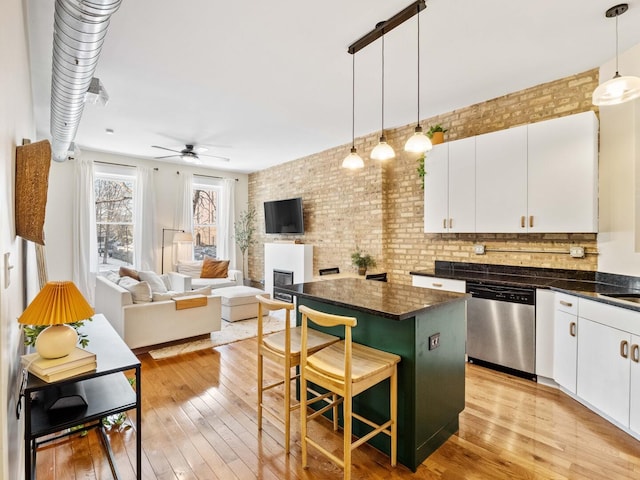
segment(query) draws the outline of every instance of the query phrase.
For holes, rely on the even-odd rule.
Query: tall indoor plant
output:
[[[238,221],[234,222],[234,236],[236,244],[241,251],[242,259],[242,265],[243,279],[246,279],[245,268],[245,255],[248,250],[248,248],[256,243],[255,235],[256,229],[255,223],[257,213],[255,208],[252,205],[240,213]]]

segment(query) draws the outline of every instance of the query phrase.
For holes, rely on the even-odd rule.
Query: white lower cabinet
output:
[[[536,337],[535,372],[538,377],[539,382],[543,381],[540,377],[548,379],[552,379],[554,375],[553,369],[554,345],[554,329],[555,295],[553,291],[546,289],[536,289],[536,305],[535,309],[536,323]]]
[[[576,393],[577,367],[577,316],[569,311],[561,310],[556,307],[554,323],[554,360],[553,377],[556,382],[568,391],[574,394]]]
[[[443,278],[419,275],[412,275],[412,285],[415,286],[425,288],[462,293],[466,293],[466,282],[462,280],[448,279]]]
[[[624,426],[629,426],[630,402],[630,375],[631,363],[629,359],[630,345],[630,334],[590,320],[579,317],[577,396]]]
[[[632,335],[631,339],[632,343],[630,357],[631,355],[631,370],[630,374],[631,378],[630,387],[630,418],[629,422],[630,430],[640,435],[640,336],[636,335]]]

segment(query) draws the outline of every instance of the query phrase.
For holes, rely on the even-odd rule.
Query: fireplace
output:
[[[294,272],[292,271],[278,270],[274,269],[273,271],[274,299],[276,299],[288,302],[292,302],[293,298],[292,294],[288,294],[280,292],[276,292],[274,288],[285,285],[292,285],[294,278]]]

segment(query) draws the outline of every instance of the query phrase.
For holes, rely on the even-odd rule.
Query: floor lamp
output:
[[[184,233],[186,232],[182,229],[175,229],[163,228],[162,231],[162,235],[161,256],[161,274],[165,273],[164,272],[164,257],[165,237],[165,233],[166,231],[175,232],[179,232]]]

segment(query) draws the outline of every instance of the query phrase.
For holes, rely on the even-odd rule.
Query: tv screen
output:
[[[303,234],[304,230],[302,198],[296,198],[264,202],[265,222],[265,234]]]

